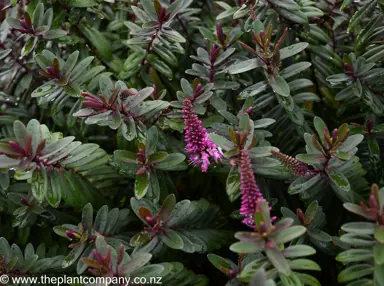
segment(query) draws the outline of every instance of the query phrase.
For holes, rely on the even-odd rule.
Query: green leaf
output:
[[[6,20],[9,26],[15,29],[21,29],[23,28],[18,19],[10,17],[7,17]]]
[[[46,176],[46,170],[43,168],[39,170],[34,170],[32,175],[31,188],[33,196],[39,201],[43,201],[46,191],[47,184],[46,186],[45,182],[45,178],[44,173]]]
[[[280,50],[280,59],[282,60],[292,56],[304,50],[308,45],[308,43],[302,42],[301,43],[297,43],[290,46],[284,48]]]
[[[152,254],[146,253],[136,253],[135,256],[131,257],[132,259],[123,266],[125,270],[126,269],[129,269],[129,272],[125,274],[129,274],[132,273],[135,271],[141,268],[151,260],[152,256]]]
[[[367,141],[368,147],[371,154],[379,156],[380,154],[380,148],[378,142],[375,138],[369,137],[368,136]]]
[[[65,258],[62,263],[62,267],[65,268],[66,268],[75,263],[82,253],[85,248],[86,244],[85,243],[81,243],[77,245],[76,245]]]
[[[185,43],[186,41],[186,40],[181,34],[174,30],[164,29],[162,32],[162,33],[165,37],[165,38],[171,42],[180,43]]]
[[[279,273],[289,276],[291,272],[290,265],[286,259],[285,258],[282,252],[276,247],[274,248],[267,248],[266,247],[265,252],[269,260],[273,265]]]
[[[338,151],[344,152],[348,152],[358,145],[364,140],[364,136],[361,134],[354,134],[356,135],[351,135],[342,143],[338,149]]]
[[[274,92],[284,97],[286,97],[290,95],[290,91],[289,86],[285,80],[284,79],[284,78],[278,75],[274,77],[276,78],[270,77],[268,79],[270,84]]]
[[[89,203],[83,208],[82,215],[82,219],[81,223],[85,231],[86,229],[89,233],[92,230],[93,226],[93,208],[91,204]]]
[[[351,159],[352,157],[352,155],[348,153],[342,152],[337,152],[333,155],[336,157],[340,159],[341,160],[346,161]]]
[[[67,147],[75,138],[76,137],[70,136],[68,137],[66,137],[55,142],[53,142],[47,145],[46,146],[41,153],[41,157],[42,159],[46,159],[52,156],[57,155],[57,153]],[[35,142],[39,142],[38,138]]]
[[[161,221],[166,222],[175,207],[176,203],[176,198],[174,194],[171,194],[167,196],[167,197],[164,201],[162,206],[159,212],[159,217]]]
[[[99,80],[99,85],[101,94],[103,94],[108,100],[111,96],[112,92],[114,88],[112,81],[109,76],[103,75],[102,75]]]
[[[304,163],[311,164],[319,164],[324,163],[326,162],[326,158],[321,154],[298,154],[296,157],[296,159]]]
[[[50,174],[49,179],[50,177],[51,191],[52,192],[47,193],[46,198],[48,202],[52,207],[56,208],[59,206],[61,199],[61,181],[58,172],[53,172],[53,174]]]
[[[283,79],[287,79],[307,69],[311,66],[311,63],[309,62],[300,62],[291,65],[283,70],[279,73],[280,75]]]
[[[97,2],[94,0],[70,0],[65,2],[66,5],[71,7],[84,8],[92,7],[97,5]]]
[[[290,261],[289,266],[290,264],[291,269],[296,270],[309,270],[320,271],[321,269],[319,265],[313,261],[312,260],[304,259],[298,259]]]
[[[340,11],[342,11],[349,5],[354,1],[352,0],[344,0],[340,8]]]
[[[43,21],[44,15],[44,5],[43,3],[39,3],[35,9],[33,13],[32,20],[33,25],[35,28],[40,27]]]
[[[147,171],[146,171],[142,174],[136,175],[135,188],[135,195],[137,199],[139,199],[143,198],[146,194],[148,190],[150,181],[150,173]]]
[[[323,231],[318,229],[308,229],[307,232],[308,236],[318,241],[324,242],[328,242],[332,241],[332,237],[330,235]]]
[[[306,15],[303,11],[299,10],[294,11],[290,11],[285,9],[279,8],[275,8],[276,12],[282,16],[290,21],[300,24],[306,24],[308,23],[308,19]]]
[[[232,202],[236,200],[240,195],[240,175],[237,167],[232,167],[227,177],[226,184],[226,191],[229,197],[229,200]]]
[[[101,234],[103,234],[108,220],[108,207],[109,206],[105,205],[101,207],[97,213],[94,224],[94,230]]]
[[[340,228],[346,232],[347,232],[364,235],[368,234],[369,235],[374,234],[376,226],[376,224],[375,223],[365,222],[352,222],[350,223],[346,223]]]
[[[4,49],[6,50],[1,50],[0,53],[0,60],[2,60],[6,58],[12,51],[12,49]]]
[[[285,230],[278,234],[275,239],[277,243],[285,243],[290,241],[302,235],[306,232],[306,228],[303,226],[293,226]]]
[[[136,138],[137,134],[136,125],[134,120],[133,117],[129,117],[126,121],[122,123],[121,128],[122,128],[121,130],[123,135],[126,140],[131,141],[135,138]]]
[[[373,249],[375,261],[375,263],[379,265],[383,265],[384,263],[384,245],[381,243],[377,243],[374,247]]]
[[[148,157],[148,163],[152,164],[156,163],[159,163],[163,161],[168,157],[168,153],[164,152],[157,152],[153,154]]]
[[[57,29],[52,29],[54,30],[49,30],[43,35],[44,39],[50,40],[53,39],[59,38],[67,35],[67,32],[63,30]]]
[[[204,27],[199,27],[199,30],[203,37],[204,37],[212,41],[213,43],[215,40],[215,38],[213,33],[208,29]]]
[[[255,59],[252,59],[233,64],[235,65],[230,66],[229,71],[230,74],[238,74],[246,72],[254,69],[260,66],[260,64],[257,58],[253,58]]]
[[[34,48],[37,42],[37,38],[33,37],[32,37],[28,39],[28,40],[23,47],[21,52],[21,56],[23,57],[29,54]]]
[[[75,66],[76,65],[79,54],[79,51],[76,51],[69,55],[69,56],[67,60],[61,70],[61,71],[66,77],[70,77],[69,76]]]
[[[336,256],[336,260],[341,262],[343,263],[347,263],[361,261],[369,261],[373,258],[373,254],[372,250],[364,249],[350,249],[340,253]]]
[[[373,11],[377,4],[377,1],[375,0],[371,0],[367,2],[362,6],[362,7],[358,9],[352,17],[349,22],[349,25],[347,31],[348,33],[352,31],[361,21],[365,16]]]
[[[122,163],[120,162],[128,163],[137,164],[136,153],[130,152],[132,151],[120,150],[116,150],[114,153],[114,161],[117,163]]]
[[[295,274],[300,280],[303,285],[314,286],[321,286],[320,282],[315,278],[312,276],[308,274],[302,273],[295,273]]]
[[[258,253],[264,250],[265,246],[265,242],[263,240],[259,239],[251,242],[237,242],[233,244],[230,246],[230,250],[237,253]]]
[[[183,241],[176,231],[169,229],[164,229],[163,235],[162,233],[160,236],[161,240],[169,247],[173,249],[182,249],[183,247]]]
[[[230,150],[234,148],[234,143],[225,138],[224,137],[214,133],[210,133],[209,136],[210,139],[217,145],[225,151]]]
[[[331,185],[336,191],[349,192],[351,188],[348,179],[343,175],[345,174],[339,174],[334,171],[330,169],[325,169],[325,170],[329,177],[331,181]]]
[[[131,246],[140,246],[145,244],[151,240],[149,233],[145,232],[139,232],[131,238],[130,243]]]
[[[158,134],[158,130],[156,126],[152,126],[152,127],[148,129],[147,133],[146,142],[146,154],[149,156],[156,152],[157,145],[158,143],[158,139],[159,135]]]
[[[357,80],[353,82],[352,87],[352,91],[354,95],[360,98],[363,92],[363,90],[361,82],[358,78]]]
[[[309,224],[315,217],[318,211],[319,207],[318,202],[316,201],[312,201],[308,206],[306,210],[304,215],[305,219],[305,222]]]
[[[101,57],[105,60],[110,61],[112,58],[112,47],[111,49],[110,43],[103,35],[100,31],[92,27],[90,29],[89,27],[85,25],[80,25],[80,30],[96,49]]]
[[[262,118],[264,119],[255,120],[254,123],[254,127],[255,129],[259,128],[263,128],[275,123],[276,121],[275,119],[267,118]]]
[[[367,219],[372,219],[372,216],[370,212],[363,209],[362,208],[361,206],[355,204],[349,203],[344,203],[344,208],[351,212],[361,216]]]
[[[154,68],[162,74],[166,76],[168,79],[172,79],[173,77],[173,72],[171,68],[158,57],[155,55],[151,54],[147,56],[148,61],[153,68]]]
[[[246,88],[239,94],[239,98],[241,99],[245,99],[259,94],[265,91],[269,87],[269,83],[266,81],[261,81],[257,83]]]
[[[347,268],[340,272],[338,278],[338,282],[341,283],[347,283],[345,282],[353,281],[373,273],[373,266],[369,264],[360,264],[358,265],[354,265]]]
[[[172,154],[168,154],[167,158],[163,161],[154,166],[155,169],[166,170],[170,170],[178,165],[183,162],[184,162],[185,159],[185,155],[178,153],[174,153]]]
[[[285,257],[290,258],[300,257],[312,255],[316,253],[316,250],[310,246],[304,245],[292,245],[294,246],[290,246],[282,251]]]
[[[314,125],[317,133],[320,139],[321,143],[324,143],[324,128],[326,128],[326,126],[324,122],[321,118],[316,116],[314,119]]]
[[[374,236],[377,241],[383,244],[384,242],[384,226],[379,226],[374,229]]]
[[[212,253],[207,255],[209,261],[219,270],[225,274],[227,274],[230,269],[232,269],[232,265],[228,262],[228,260],[222,257]]]
[[[297,3],[292,0],[269,0],[272,4],[278,7],[281,7],[286,9],[290,11],[300,10],[300,6]]]
[[[251,158],[260,158],[273,155],[272,154],[271,152],[272,150],[276,151],[280,151],[275,147],[269,146],[257,146],[259,147],[254,147],[250,149],[249,150],[249,154]]]

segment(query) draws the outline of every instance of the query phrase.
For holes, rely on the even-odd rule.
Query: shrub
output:
[[[325,0],[226,0],[11,0],[0,2],[0,276],[12,278],[44,275],[67,276],[146,278],[156,277],[164,285],[311,285],[384,286],[384,190],[383,147],[384,143],[384,44],[384,2],[380,0],[351,1]]]

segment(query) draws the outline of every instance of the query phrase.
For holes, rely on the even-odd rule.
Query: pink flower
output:
[[[285,166],[292,172],[294,176],[298,177],[302,177],[304,178],[308,176],[309,175],[313,175],[314,171],[310,170],[307,164],[304,163],[288,155],[284,154],[279,151],[271,150],[271,153]]]
[[[211,156],[216,163],[223,155],[216,144],[208,137],[208,133],[206,129],[201,126],[201,122],[198,117],[193,108],[193,104],[191,99],[185,97],[183,104],[182,112],[185,126],[185,141],[187,144],[185,151],[190,154],[190,161],[192,165],[197,166],[201,166],[202,172],[206,172],[210,164],[210,158]]]
[[[258,201],[263,200],[263,196],[258,187],[254,175],[250,157],[247,149],[242,149],[240,156],[240,171],[241,193],[241,203],[240,214],[245,217],[243,223],[255,229],[254,220],[253,218],[256,211],[257,203]]]

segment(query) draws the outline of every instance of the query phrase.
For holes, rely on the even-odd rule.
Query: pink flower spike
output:
[[[247,149],[242,149],[240,156],[240,172],[241,194],[241,203],[240,214],[245,217],[243,223],[253,228],[255,228],[253,217],[256,211],[257,202],[263,199],[263,197],[256,183],[255,177],[254,175],[250,157]]]
[[[198,117],[193,108],[193,105],[191,99],[185,97],[183,104],[182,112],[185,126],[185,141],[187,145],[184,150],[190,155],[190,161],[191,165],[201,167],[202,172],[207,172],[208,168],[210,164],[210,157],[212,157],[215,162],[218,162],[223,156],[221,151],[217,145],[209,138],[207,130],[201,126],[201,122]]]

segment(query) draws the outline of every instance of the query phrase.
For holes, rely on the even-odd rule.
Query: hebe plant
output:
[[[383,149],[384,145],[384,44],[384,0],[225,0],[9,0],[0,3],[0,276],[21,277],[48,275],[157,278],[164,285],[293,286],[310,285],[384,286],[384,187]]]

